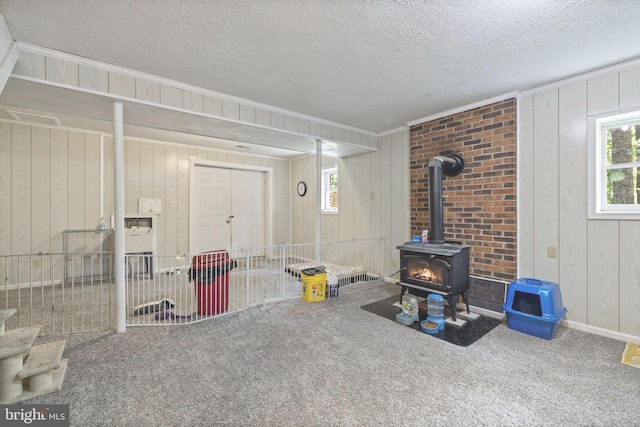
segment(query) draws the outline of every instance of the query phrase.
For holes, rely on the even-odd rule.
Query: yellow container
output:
[[[312,275],[303,274],[301,275],[303,288],[302,297],[305,302],[314,302],[321,301],[325,299],[327,280],[327,276],[325,272],[321,273],[317,273]]]

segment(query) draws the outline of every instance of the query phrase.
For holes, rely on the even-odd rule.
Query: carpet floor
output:
[[[522,426],[590,426],[637,425],[640,421],[640,370],[619,363],[626,343],[562,327],[554,339],[549,341],[514,331],[502,323],[467,348],[429,337],[359,307],[399,294],[398,286],[378,281],[356,284],[340,290],[340,297],[317,303],[288,300],[185,326],[131,327],[124,333],[88,333],[41,337],[37,343],[68,339],[64,355],[70,360],[62,390],[26,402],[36,404],[69,404],[71,426],[206,426],[219,425],[314,426],[339,425]]]

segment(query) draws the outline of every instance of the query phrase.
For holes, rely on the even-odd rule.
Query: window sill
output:
[[[640,212],[592,212],[587,216],[588,220],[623,220],[636,221],[640,220]]]

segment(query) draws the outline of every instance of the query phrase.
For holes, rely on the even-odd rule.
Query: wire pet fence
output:
[[[206,286],[199,286],[189,275],[194,254],[174,256],[158,255],[129,255],[125,257],[126,326],[185,324],[246,309],[253,306],[301,297],[300,269],[322,265],[331,273],[337,276],[341,287],[362,281],[380,279],[381,273],[382,239],[366,239],[317,244],[291,244],[245,249],[229,252],[235,266],[218,279],[218,294],[202,295],[209,290]],[[0,309],[16,307],[17,313],[7,325],[8,329],[42,324],[41,335],[115,329],[116,307],[116,287],[112,276],[113,252],[91,252],[4,256],[0,256]],[[211,312],[197,313],[203,298],[211,300],[221,308]]]

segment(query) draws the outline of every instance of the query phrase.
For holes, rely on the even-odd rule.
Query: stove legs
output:
[[[456,321],[457,305],[458,295],[461,295],[466,306],[466,312],[470,314],[469,304],[467,296],[466,291],[459,294],[455,294],[451,293],[444,295],[448,303],[451,312],[451,316],[454,322]],[[401,289],[400,300],[407,290],[412,291],[419,296],[427,295],[430,293],[428,289],[421,290],[423,289],[418,290],[414,288],[410,289],[410,287],[403,285],[401,281],[398,285],[401,285]]]
[[[466,291],[461,293],[463,300],[466,306],[467,315],[468,314],[470,314],[469,304],[467,296]]]

